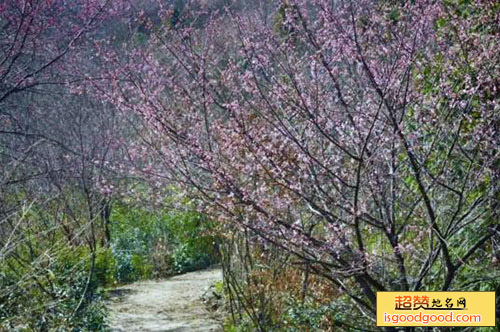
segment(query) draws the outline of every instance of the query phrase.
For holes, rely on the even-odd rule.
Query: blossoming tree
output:
[[[123,111],[141,115],[150,128],[142,133],[146,146],[142,162],[154,151],[157,157],[143,171],[159,183],[175,182],[204,203],[201,207],[219,220],[251,230],[265,241],[295,254],[348,295],[365,316],[374,318],[377,290],[444,290],[476,287],[478,274],[494,279],[494,273],[487,270],[493,264],[498,234],[498,130],[499,118],[498,89],[498,5],[493,2],[456,3],[421,0],[402,2],[384,1],[277,0],[271,12],[257,6],[242,12],[230,6],[218,12],[205,8],[200,15],[188,13],[182,18],[167,7],[161,12],[164,24],[153,25],[144,47],[132,47],[125,56],[106,52],[111,90],[99,85],[104,98]]]

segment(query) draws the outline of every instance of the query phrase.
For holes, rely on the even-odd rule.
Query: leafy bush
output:
[[[119,282],[131,282],[143,279],[168,276],[173,274],[186,272],[207,267],[217,261],[217,255],[214,244],[218,239],[212,234],[215,227],[214,222],[196,212],[170,212],[162,210],[152,211],[142,207],[123,204],[117,204],[113,210],[111,221],[112,252],[116,263],[116,270],[115,279]]]
[[[349,311],[341,297],[330,302],[322,303],[314,301],[310,298],[302,301],[292,298],[288,301],[286,310],[282,318],[287,331],[328,331],[349,330],[352,317],[349,317]]]
[[[116,262],[116,273],[115,277],[118,282],[131,282],[152,277],[161,277],[160,269],[155,268],[153,260],[151,256],[153,252],[156,242],[161,241],[167,237],[167,232],[166,228],[162,222],[159,214],[145,209],[124,204],[117,204],[112,211],[111,220],[111,249]]]
[[[93,278],[96,286],[108,286],[113,285],[116,281],[117,267],[115,258],[111,249],[107,248],[99,248],[96,254],[94,273]]]
[[[300,328],[307,327],[311,330],[320,330],[323,324],[326,315],[331,314],[331,309],[329,306],[315,305],[309,301],[305,303],[301,303],[297,301],[291,301],[290,305],[284,316],[284,321],[289,327],[289,331],[300,331]]]
[[[113,252],[115,259],[117,263],[116,273],[115,277],[118,282],[132,282],[138,280],[150,278],[152,275],[153,266],[146,261],[140,254],[123,251],[118,251],[114,250]]]
[[[180,273],[188,272],[197,270],[205,268],[209,266],[213,261],[211,257],[208,253],[203,252],[195,251],[186,244],[182,244],[173,252],[173,267],[175,272]]]
[[[88,247],[79,246],[75,247],[63,246],[58,252],[50,253],[46,252],[47,261],[36,260],[29,264],[20,263],[28,259],[27,252],[20,251],[21,256],[5,260],[0,268],[0,286],[2,290],[0,298],[0,329],[13,330],[11,329],[46,331],[53,329],[79,331],[97,331],[104,330],[104,318],[106,313],[98,287],[113,281],[113,261],[109,251],[105,250],[100,250],[96,253],[93,278],[88,280],[92,256]]]
[[[169,239],[174,246],[174,250],[172,254],[173,260],[173,268],[176,273],[181,273],[195,270],[205,268],[217,261],[217,253],[214,245],[217,239],[212,233],[216,225],[206,217],[197,213],[189,212],[184,213],[170,214],[167,217],[168,228],[170,235]]]

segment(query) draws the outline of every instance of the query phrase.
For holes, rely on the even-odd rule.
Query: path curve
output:
[[[131,332],[136,331],[153,332],[210,331],[222,331],[221,323],[217,322],[201,300],[203,294],[211,284],[222,279],[221,269],[210,269],[208,270],[191,272],[164,280],[140,282],[116,288],[108,306],[109,310],[108,325],[114,332]]]

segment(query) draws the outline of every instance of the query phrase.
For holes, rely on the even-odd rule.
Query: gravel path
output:
[[[193,272],[173,277],[166,280],[141,282],[120,287],[114,290],[112,297],[108,305],[109,311],[108,325],[112,331],[118,332],[141,331],[147,332],[186,331],[222,331],[221,324],[214,319],[201,300],[201,297],[208,287],[216,281],[221,280],[222,276],[220,268]]]

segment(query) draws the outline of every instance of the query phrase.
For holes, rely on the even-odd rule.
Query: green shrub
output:
[[[214,235],[215,223],[199,213],[191,212],[185,212],[183,213],[169,214],[167,217],[168,227],[171,242],[175,244],[175,249],[173,253],[174,268],[175,272],[180,273],[191,271],[208,267],[218,261],[218,254],[215,248],[215,244],[218,240],[216,235]]]
[[[149,211],[145,209],[124,204],[116,204],[112,212],[111,219],[111,248],[116,264],[115,280],[119,282],[132,282],[138,280],[150,278],[153,276],[164,276],[158,271],[163,270],[156,266],[152,256],[154,251],[155,243],[161,241],[167,237],[167,232],[165,224],[161,219],[161,214]]]
[[[48,330],[73,331],[95,331],[104,330],[104,319],[106,312],[98,288],[102,283],[107,282],[113,273],[109,272],[113,267],[109,251],[101,251],[96,254],[95,274],[91,280],[88,279],[92,256],[88,247],[63,245],[52,252],[45,251],[46,261],[39,259],[45,255],[37,256],[37,260],[31,260],[31,264],[23,264],[23,260],[27,261],[30,257],[20,249],[21,257],[5,259],[0,267],[0,286],[2,291],[0,298],[0,330],[29,330],[44,331]],[[31,247],[33,252],[42,247],[40,242],[38,248]]]
[[[205,268],[211,265],[213,261],[208,253],[196,251],[187,244],[180,244],[176,249],[173,255],[173,265],[175,272],[180,273],[188,272],[197,270]]]
[[[165,277],[173,274],[186,272],[204,268],[218,261],[214,244],[218,239],[212,234],[216,224],[197,212],[187,212],[151,211],[140,207],[123,204],[116,204],[111,217],[112,251],[116,265],[115,279],[119,282],[128,282],[155,277]]]
[[[132,282],[138,279],[135,269],[132,263],[132,255],[128,253],[125,253],[121,251],[114,249],[113,252],[116,262],[117,266],[116,271],[116,280],[120,282]]]
[[[152,275],[153,266],[149,263],[148,258],[137,254],[131,256],[131,264],[134,271],[136,271],[137,279],[149,279]]]
[[[349,299],[344,297],[334,299],[328,303],[319,303],[312,300],[312,298],[308,298],[303,302],[292,298],[288,300],[287,307],[282,318],[284,330],[289,331],[340,331],[351,331],[354,324],[355,318],[351,315],[354,313],[350,310],[348,305]],[[367,325],[366,330],[371,329]]]
[[[94,276],[96,287],[99,286],[103,287],[108,286],[115,284],[117,271],[116,262],[115,258],[111,249],[107,248],[101,248],[97,250],[95,261]]]
[[[316,305],[308,301],[305,303],[301,303],[297,301],[291,301],[287,310],[284,316],[284,321],[290,331],[301,331],[301,328],[307,327],[311,331],[321,331],[327,315],[332,315],[332,309],[330,306],[320,305]]]

